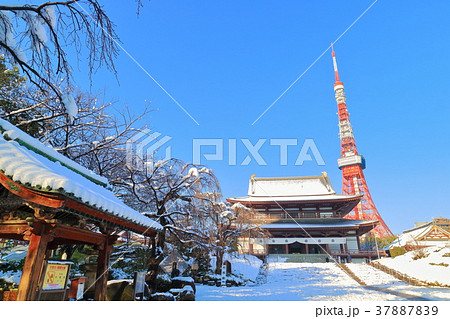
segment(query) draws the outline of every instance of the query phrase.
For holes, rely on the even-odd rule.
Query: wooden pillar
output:
[[[254,251],[253,250],[253,244],[249,242],[249,249],[248,253],[252,255]]]
[[[36,300],[40,282],[41,275],[47,250],[48,242],[52,240],[52,236],[45,234],[34,234],[33,232],[29,238],[29,243],[28,250],[25,261],[19,286],[17,300],[20,301],[32,301]]]
[[[107,239],[102,247],[99,247],[99,252],[97,262],[97,272],[96,279],[94,296],[94,300],[99,301],[106,301],[106,296],[107,284],[109,269],[109,261],[111,249],[117,237],[116,236],[112,236]]]
[[[289,254],[289,245],[287,244],[285,244],[285,254]]]
[[[356,236],[357,242],[358,251],[361,251],[360,242],[360,240],[359,236]],[[376,241],[376,238],[375,239]]]
[[[309,244],[305,244],[306,246],[306,254],[309,254]]]

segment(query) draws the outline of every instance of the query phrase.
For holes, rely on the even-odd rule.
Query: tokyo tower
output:
[[[365,160],[363,156],[358,153],[346,104],[346,97],[344,91],[344,86],[339,77],[335,53],[332,46],[332,54],[335,77],[334,87],[335,97],[338,107],[339,129],[339,136],[341,144],[341,156],[338,160],[338,167],[342,170],[343,182],[342,193],[346,195],[363,195],[361,202],[356,206],[354,210],[347,215],[348,219],[369,220],[378,220],[379,224],[371,232],[376,236],[382,238],[389,236],[393,236],[393,234],[382,218],[376,208],[369,191],[363,172],[365,168]]]

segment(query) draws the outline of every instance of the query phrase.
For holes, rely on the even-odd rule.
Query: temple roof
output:
[[[226,199],[231,202],[254,203],[283,202],[309,202],[355,200],[362,197],[359,195],[340,195],[336,194],[326,173],[322,175],[316,176],[294,177],[257,178],[252,176],[249,182],[248,196],[244,197],[237,197]]]
[[[331,195],[336,194],[332,186],[328,177],[324,174],[319,176],[293,177],[288,177],[262,178],[252,177],[249,182],[248,196],[257,197],[261,197],[272,196],[276,197],[293,196],[312,196]]]
[[[291,222],[276,222],[268,224],[263,225],[262,228],[267,229],[294,229],[309,228],[307,229],[316,228],[340,228],[357,227],[375,224],[379,222],[375,220],[361,220],[339,219],[326,219],[304,220],[299,220],[297,219],[294,223],[293,219]]]
[[[429,222],[412,229],[406,230],[394,241],[385,248],[398,247],[408,245],[434,245],[437,243],[435,241],[441,241],[450,242],[450,232],[449,232],[438,226],[433,222]]]
[[[45,193],[57,193],[73,199],[94,209],[111,215],[120,219],[152,230],[162,230],[162,225],[134,210],[123,203],[109,190],[105,187],[107,183],[106,179],[93,173],[85,168],[60,154],[53,149],[41,143],[9,123],[0,118],[0,173],[12,181],[28,189]]]

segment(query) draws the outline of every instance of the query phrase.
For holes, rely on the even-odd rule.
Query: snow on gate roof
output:
[[[73,197],[83,203],[112,215],[152,230],[162,230],[162,225],[134,210],[123,203],[110,191],[105,188],[107,181],[104,177],[99,176],[38,141],[3,119],[0,119],[0,170],[4,175],[28,188],[60,193],[66,196]]]

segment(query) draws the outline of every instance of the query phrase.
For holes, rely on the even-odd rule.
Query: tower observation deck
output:
[[[364,157],[358,153],[354,137],[349,115],[347,108],[343,82],[340,81],[334,49],[332,47],[332,54],[335,77],[334,88],[336,102],[338,107],[339,129],[339,135],[341,147],[341,153],[338,162],[339,169],[341,169],[343,178],[342,194],[347,195],[363,195],[361,202],[357,205],[351,213],[347,215],[347,218],[361,220],[379,220],[379,224],[371,231],[375,236],[383,238],[389,236],[393,236],[393,234],[380,215],[373,201],[368,188],[363,171],[366,167]]]

